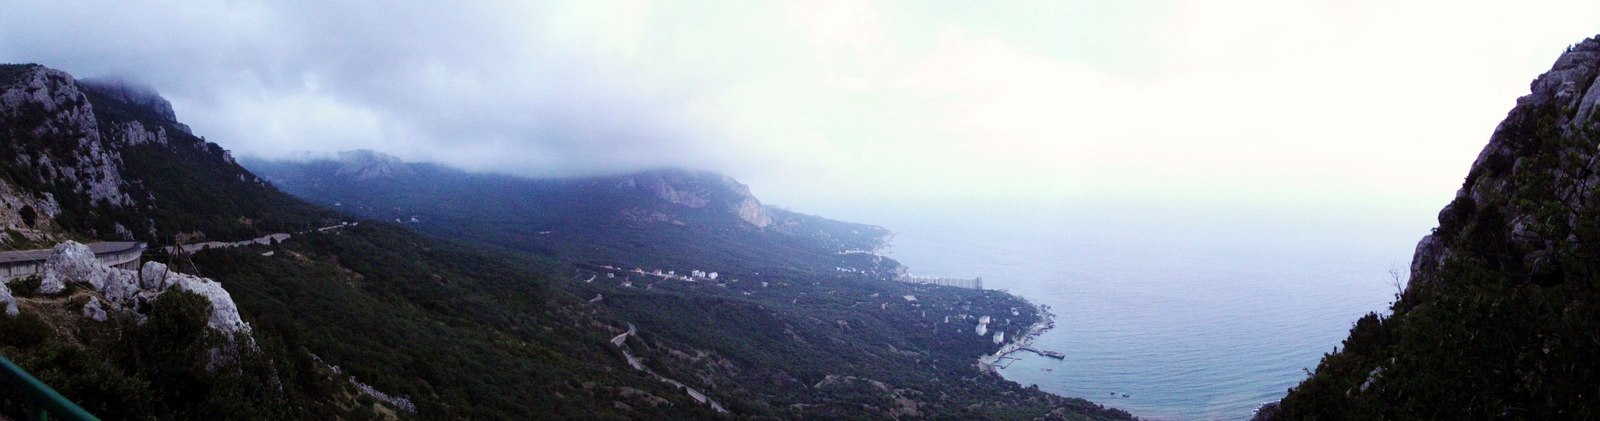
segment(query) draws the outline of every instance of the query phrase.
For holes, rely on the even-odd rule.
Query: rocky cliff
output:
[[[696,209],[709,206],[734,214],[746,223],[756,228],[765,228],[774,221],[767,208],[751,194],[747,186],[727,176],[706,172],[694,172],[682,170],[657,170],[625,176],[616,186],[620,189],[646,192],[666,202]]]
[[[80,82],[65,72],[34,64],[0,64],[0,158],[0,231],[11,246],[52,244],[71,233],[90,238],[167,242],[180,233],[226,239],[247,238],[309,224],[306,220],[315,212],[268,188],[264,182],[237,165],[226,149],[191,134],[188,127],[176,121],[171,105],[147,86],[107,80]]]
[[[334,175],[354,177],[359,180],[365,180],[377,178],[391,178],[401,175],[411,174],[409,167],[397,157],[368,150],[339,151],[337,158],[339,166]]]
[[[1312,377],[1291,391],[1280,406],[1263,412],[1284,419],[1327,417],[1358,419],[1476,419],[1480,418],[1591,419],[1600,415],[1600,394],[1593,379],[1600,378],[1600,192],[1600,133],[1595,115],[1600,94],[1600,39],[1589,39],[1570,47],[1547,72],[1532,82],[1531,93],[1519,99],[1476,160],[1456,196],[1438,215],[1439,227],[1419,242],[1412,261],[1410,282],[1387,316],[1371,314],[1357,322],[1342,350],[1327,355]]]
[[[0,226],[36,241],[55,229],[54,219],[61,211],[56,195],[65,192],[105,206],[120,207],[131,204],[132,199],[125,191],[126,184],[120,174],[121,156],[106,146],[91,104],[69,74],[40,66],[30,65],[0,68],[0,82],[0,136],[8,140],[10,162],[15,169],[0,186],[0,202],[6,203],[0,211]],[[35,188],[41,186],[62,186],[54,192]]]

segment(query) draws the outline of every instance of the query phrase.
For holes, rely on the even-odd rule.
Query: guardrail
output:
[[[64,397],[5,357],[0,356],[0,378],[13,387],[30,401],[30,408],[27,420],[47,420],[51,414],[61,419],[72,420],[99,420],[95,416]]]

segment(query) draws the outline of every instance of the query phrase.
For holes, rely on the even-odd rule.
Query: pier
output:
[[[899,278],[899,281],[909,283],[917,283],[944,286],[983,290],[982,278],[980,277],[970,279],[956,278],[922,277],[907,275]]]
[[[1043,356],[1060,360],[1065,358],[1065,354],[1060,352],[1040,349],[1030,346],[1025,346],[1018,349],[1031,352]]]

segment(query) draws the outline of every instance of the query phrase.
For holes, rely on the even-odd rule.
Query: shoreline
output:
[[[1030,345],[1032,340],[1044,332],[1054,328],[1054,315],[1050,310],[1050,306],[1043,304],[1034,304],[1022,297],[1017,297],[1032,306],[1040,319],[1028,327],[1024,334],[1010,340],[998,350],[991,354],[979,357],[977,363],[979,369],[990,374],[999,375],[998,369],[994,366],[997,362],[1011,354],[1022,351]]]

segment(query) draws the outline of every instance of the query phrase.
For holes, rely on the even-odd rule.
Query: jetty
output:
[[[1040,349],[1030,346],[1025,346],[1020,348],[1020,350],[1028,351],[1043,356],[1060,360],[1065,358],[1065,354],[1060,352]]]
[[[983,290],[982,278],[980,277],[970,279],[958,278],[924,277],[910,275],[906,275],[897,279],[901,282],[925,284]]]
[[[1033,352],[1042,356],[1058,359],[1064,359],[1065,354],[1060,352],[1040,349],[1032,346],[1031,341],[1047,330],[1054,328],[1054,316],[1048,305],[1041,304],[1036,306],[1040,319],[1028,328],[1024,334],[1019,337],[1014,338],[995,353],[980,357],[977,364],[979,369],[991,373],[995,373],[997,369],[1004,369],[1020,358],[1011,355],[1017,352],[1024,351]]]

